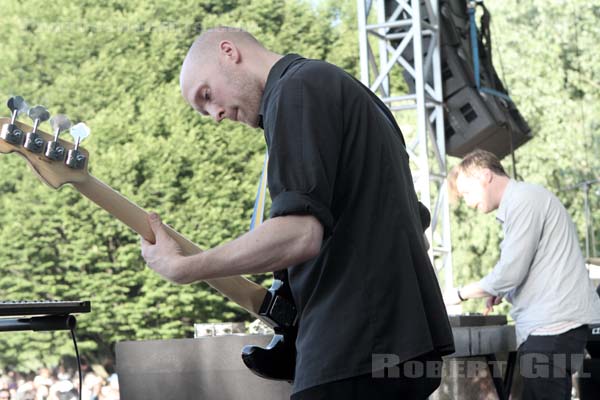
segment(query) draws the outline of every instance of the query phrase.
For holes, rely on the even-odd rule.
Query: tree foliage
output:
[[[358,40],[356,22],[356,2],[273,0],[227,0],[85,1],[57,0],[50,6],[42,0],[3,1],[0,22],[0,99],[19,93],[31,102],[46,104],[53,114],[66,113],[74,121],[86,120],[93,134],[84,144],[91,154],[90,172],[147,210],[157,210],[170,225],[204,248],[213,247],[247,231],[264,151],[263,133],[227,122],[218,125],[193,113],[180,96],[178,84],[179,66],[194,37],[205,27],[224,25],[244,27],[273,50],[282,53],[292,52],[333,62],[358,77]],[[78,333],[83,354],[96,360],[111,354],[115,341],[192,336],[192,323],[225,320],[248,321],[249,315],[203,284],[176,286],[166,282],[143,265],[137,235],[69,187],[55,191],[41,184],[18,156],[2,155],[0,165],[0,294],[3,299],[91,299],[92,313],[78,316]],[[518,173],[526,180],[544,184],[560,196],[574,218],[583,237],[583,199],[580,192],[561,190],[569,185],[599,176],[600,124],[600,55],[592,50],[600,38],[598,1],[547,2],[542,0],[490,0],[496,66],[525,118],[532,128],[536,138],[517,151]],[[461,206],[454,210],[452,230],[456,284],[483,276],[497,260],[500,228],[491,216],[482,216]],[[73,352],[66,333],[0,334],[0,365],[17,365],[31,369]],[[591,193],[595,221],[599,218],[598,197]],[[269,277],[252,277],[267,285]]]
[[[39,0],[16,2],[3,1],[0,50],[4,56],[0,69],[0,98],[19,93],[31,102],[48,105],[53,115],[63,111],[74,121],[86,120],[93,134],[83,145],[90,151],[90,172],[144,208],[159,212],[170,225],[205,249],[239,236],[248,228],[265,146],[262,132],[225,122],[219,125],[194,113],[184,102],[179,91],[179,68],[189,46],[201,29],[223,24],[246,28],[278,53],[295,52],[311,57],[325,59],[344,38],[334,32],[327,9],[317,10],[308,2],[275,0],[233,1],[82,1],[59,0],[51,7]],[[165,281],[146,268],[141,258],[137,235],[68,186],[56,191],[40,184],[19,157],[3,156],[0,166],[1,209],[0,214],[0,297],[7,299],[91,299],[92,313],[79,315],[78,331],[83,353],[94,360],[111,354],[114,342],[135,339],[189,337],[193,334],[193,323],[249,319],[248,314],[203,284],[176,286]],[[67,336],[60,333],[0,335],[0,364],[16,364],[32,368],[73,352]],[[267,284],[270,277],[252,277]]]

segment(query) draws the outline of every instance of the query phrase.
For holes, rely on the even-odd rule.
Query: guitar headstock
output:
[[[87,167],[89,156],[88,152],[79,146],[81,140],[89,135],[89,128],[81,123],[73,126],[65,115],[57,115],[50,119],[50,113],[42,106],[29,107],[25,101],[18,95],[8,100],[8,106],[12,114],[10,118],[0,118],[0,153],[16,153],[26,159],[30,166],[42,181],[55,189],[67,183],[82,182],[88,178],[88,172]],[[37,128],[40,124],[49,119],[55,134],[51,135]],[[71,143],[59,138],[59,134],[69,130],[77,143]],[[33,127],[17,120],[18,115],[25,113],[33,120]]]

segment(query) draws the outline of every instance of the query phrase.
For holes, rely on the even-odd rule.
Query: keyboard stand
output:
[[[12,318],[8,319],[4,318],[0,318],[0,331],[25,331],[29,330],[34,331],[45,331],[68,330],[74,330],[76,323],[76,318],[69,314],[65,315],[52,315],[27,318]]]

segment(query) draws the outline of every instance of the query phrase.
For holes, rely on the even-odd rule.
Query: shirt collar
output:
[[[512,179],[510,179],[505,189],[496,214],[496,218],[500,223],[504,223],[506,219],[506,214],[511,191],[512,191],[516,182]]]
[[[304,58],[297,54],[287,54],[280,59],[274,64],[269,73],[262,96],[261,101],[259,112],[259,126],[264,129],[263,122],[263,117],[269,93],[273,88],[279,80],[285,73],[291,64],[295,61]]]

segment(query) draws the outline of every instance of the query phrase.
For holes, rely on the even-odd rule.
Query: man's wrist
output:
[[[461,293],[460,288],[457,288],[456,293],[457,291],[457,296],[460,301],[463,302],[467,299],[462,296]]]

